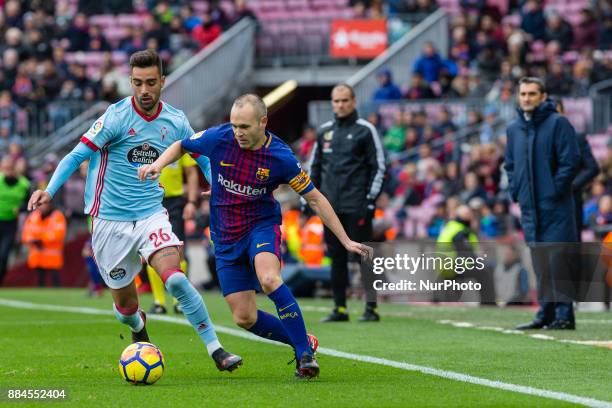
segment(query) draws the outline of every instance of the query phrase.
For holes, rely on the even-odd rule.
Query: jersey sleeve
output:
[[[213,138],[209,134],[209,130],[205,130],[193,134],[185,138],[181,141],[181,145],[184,150],[190,153],[193,158],[197,158],[200,154],[209,157],[212,150]]]
[[[115,127],[116,119],[115,117],[114,106],[111,105],[101,117],[96,120],[85,134],[79,140],[93,150],[94,152],[100,149],[109,142],[110,142],[115,138],[117,133]]]
[[[182,117],[183,119],[181,127],[179,131],[178,140],[182,140],[191,136],[195,134],[196,133],[191,126],[186,115],[185,116],[183,112]]]
[[[314,187],[309,176],[302,168],[299,162],[290,151],[283,159],[282,164],[284,168],[284,180],[297,194],[303,195],[311,191]]]

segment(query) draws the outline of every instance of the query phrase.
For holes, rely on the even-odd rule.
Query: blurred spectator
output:
[[[541,4],[538,0],[527,0],[521,10],[522,21],[521,22],[521,28],[527,33],[531,35],[532,40],[540,40],[545,38],[546,21],[544,15]]]
[[[600,42],[598,48],[602,50],[607,50],[612,49],[612,10],[608,10],[604,15],[601,29]]]
[[[310,125],[308,125],[303,128],[302,135],[297,146],[297,155],[299,159],[302,163],[309,161],[311,154],[313,148],[316,143],[317,139],[317,135],[316,128]]]
[[[459,4],[463,10],[469,13],[482,14],[483,14],[484,11],[486,6],[486,0],[460,0]]]
[[[597,208],[597,212],[591,216],[590,225],[594,231],[596,235],[597,240],[601,241],[606,234],[612,230],[612,195],[606,194],[599,199]]]
[[[153,15],[157,21],[158,21],[164,26],[168,26],[173,18],[174,16],[174,9],[169,7],[168,1],[162,0],[157,3],[154,10]]]
[[[440,135],[444,135],[449,132],[453,132],[457,130],[457,127],[452,120],[450,111],[446,107],[442,107],[437,113],[435,125],[434,124],[435,129]]]
[[[446,165],[444,177],[444,185],[443,192],[446,197],[457,196],[461,191],[461,181],[459,175],[459,169],[457,163],[451,162]]]
[[[131,54],[137,51],[144,50],[146,47],[146,42],[145,33],[143,28],[139,26],[136,26],[128,29],[128,36],[122,41],[120,45],[120,49],[128,54]]]
[[[0,92],[0,126],[8,130],[8,138],[16,136],[17,127],[17,123],[18,107],[13,101],[12,96],[10,92],[6,90]]]
[[[254,12],[250,9],[248,7],[246,0],[235,0],[235,8],[234,13],[232,16],[231,24],[235,24],[242,19],[246,17],[250,18],[255,21],[257,21],[257,18]]]
[[[89,161],[86,161],[81,164],[78,171],[74,172],[66,182],[63,187],[62,204],[66,218],[69,220],[74,216],[83,217],[85,186]]]
[[[572,88],[572,78],[565,70],[564,65],[559,62],[555,62],[550,65],[550,70],[545,80],[546,85],[551,95],[567,95],[571,92]]]
[[[181,7],[180,12],[180,16],[182,20],[184,29],[189,33],[197,26],[202,24],[202,20],[199,16],[195,14],[192,5],[186,4]]]
[[[501,301],[508,305],[521,305],[528,301],[529,281],[529,274],[526,269],[522,264],[520,255],[517,249],[514,245],[509,245],[504,248],[502,260],[499,264],[495,271],[496,290],[497,298]]]
[[[490,143],[495,142],[500,134],[499,125],[497,115],[497,109],[493,106],[488,106],[483,110],[484,116],[484,121],[482,124],[479,139],[481,144],[486,144]]]
[[[194,40],[198,42],[200,49],[204,48],[211,43],[221,35],[222,28],[218,23],[214,22],[212,18],[210,13],[205,13],[202,15],[203,23],[200,25],[195,27],[192,31],[192,36]]]
[[[68,42],[68,51],[86,50],[90,41],[89,34],[89,29],[87,16],[83,13],[77,13],[68,29],[62,34],[62,38],[65,38]]]
[[[488,42],[476,58],[477,65],[479,72],[486,81],[493,82],[499,73],[502,57],[499,49],[495,43]],[[480,76],[476,74],[475,78],[480,78]]]
[[[594,180],[591,189],[591,198],[584,202],[583,211],[583,225],[591,225],[593,217],[597,212],[600,198],[603,197],[606,192],[606,187],[604,181],[605,179],[602,175]]]
[[[47,273],[51,275],[52,282],[54,287],[61,287],[61,282],[59,272],[64,267],[64,243],[66,235],[66,220],[62,212],[54,208],[53,203],[49,202],[40,206],[28,215],[23,226],[22,237],[23,244],[28,246],[29,250],[28,260],[27,264],[30,269],[36,270],[38,277],[38,283],[39,287],[44,287]]]
[[[30,187],[30,184],[26,178],[22,176],[18,176],[15,171],[14,163],[10,157],[6,156],[0,159],[0,286],[2,285],[7,269],[8,260],[10,253],[15,241],[19,211],[25,204]]]
[[[210,15],[212,22],[218,25],[222,30],[226,29],[229,24],[229,21],[227,16],[220,4],[220,0],[208,0],[209,8],[208,12]]]
[[[111,48],[106,39],[102,33],[100,27],[96,26],[91,26],[88,33],[89,35],[89,40],[86,49],[88,51],[109,51]]]
[[[580,20],[578,24],[575,28],[575,33],[573,47],[578,50],[582,50],[588,48],[596,48],[599,44],[599,38],[600,32],[597,20],[594,17],[590,9],[585,8],[580,11]]]
[[[462,75],[459,75],[454,78],[452,82],[450,92],[449,90],[448,95],[452,98],[463,98],[468,97],[470,92],[468,78]]]
[[[401,91],[398,86],[393,83],[392,72],[387,68],[381,68],[377,74],[377,78],[379,85],[375,92],[373,96],[373,101],[382,101],[395,100],[402,99],[402,95]]]
[[[572,95],[580,97],[587,96],[589,95],[590,81],[590,67],[589,62],[583,60],[576,62],[573,68],[573,74]]]
[[[399,110],[395,115],[393,124],[385,134],[383,138],[383,145],[386,151],[394,153],[399,153],[405,150],[406,147],[405,132],[406,131],[405,124],[402,113]]]
[[[419,59],[414,63],[413,72],[418,73],[429,83],[437,81],[442,70],[447,68],[444,61],[438,53],[433,43],[427,42],[423,48],[423,53]]]
[[[431,99],[435,97],[434,93],[428,83],[423,78],[422,74],[418,72],[414,72],[412,75],[411,84],[410,88],[406,91],[406,95],[405,95],[407,99]]]
[[[433,239],[437,239],[447,220],[446,213],[446,202],[441,202],[435,205],[435,212],[427,226],[427,233],[428,237]]]
[[[385,134],[386,130],[383,123],[382,122],[382,118],[381,116],[378,112],[374,111],[367,116],[366,120],[369,122],[375,127],[377,132],[379,136]]]
[[[479,198],[486,202],[487,196],[486,192],[482,186],[478,177],[476,173],[472,172],[468,172],[464,178],[463,188],[459,196],[460,200],[467,205],[471,200],[475,198]]]
[[[555,10],[549,12],[546,19],[546,27],[544,39],[547,42],[556,41],[561,44],[563,51],[567,51],[573,42],[573,30],[571,25],[560,16]]]

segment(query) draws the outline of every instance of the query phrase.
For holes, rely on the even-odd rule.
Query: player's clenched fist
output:
[[[32,195],[29,200],[27,207],[28,211],[34,210],[42,205],[50,202],[52,198],[48,192],[40,190],[36,190]]]
[[[161,168],[160,170],[153,162],[153,164],[140,166],[138,170],[138,174],[139,180],[143,181],[147,179],[148,178],[153,180],[158,178],[161,172]]]

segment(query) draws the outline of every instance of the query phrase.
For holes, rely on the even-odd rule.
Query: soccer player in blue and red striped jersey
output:
[[[271,194],[281,184],[288,184],[305,199],[348,250],[364,257],[372,257],[372,248],[350,240],[328,201],[313,185],[288,146],[281,139],[266,131],[267,113],[265,104],[257,95],[247,94],[235,99],[230,116],[230,123],[207,129],[172,145],[151,165],[143,166],[139,171],[140,179],[157,178],[162,169],[186,152],[209,157],[211,167],[211,236],[215,246],[217,272],[223,293],[238,325],[259,336],[288,344],[294,348],[297,365],[296,375],[305,378],[317,377],[320,373],[313,349],[317,339],[307,334],[301,311],[296,300],[280,276],[280,233],[281,213],[279,204]],[[275,304],[279,318],[257,309],[255,293],[260,287]]]

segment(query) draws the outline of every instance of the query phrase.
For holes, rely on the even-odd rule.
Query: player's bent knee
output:
[[[238,326],[242,328],[247,329],[251,328],[256,322],[257,318],[257,315],[253,313],[246,312],[240,312],[233,315],[234,321]]]
[[[282,283],[281,277],[279,275],[272,273],[264,274],[261,278],[260,283],[264,292],[268,294],[276,290]]]

